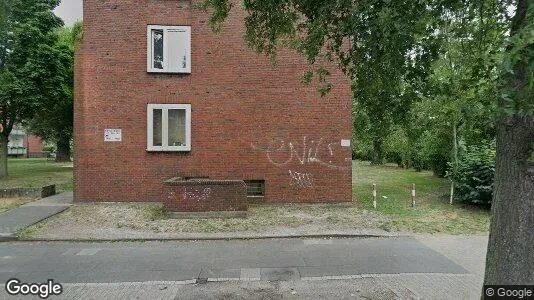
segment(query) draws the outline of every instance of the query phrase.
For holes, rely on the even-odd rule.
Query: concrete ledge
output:
[[[166,214],[168,218],[181,219],[210,219],[217,218],[221,219],[238,218],[247,218],[247,211],[209,211],[207,212],[169,212]]]
[[[18,236],[16,234],[6,233],[0,233],[0,242],[5,242],[14,241],[18,240]]]
[[[32,197],[43,198],[51,196],[56,194],[55,185],[47,185],[49,186],[44,186],[40,188],[8,188],[0,189],[0,198],[24,197]]]

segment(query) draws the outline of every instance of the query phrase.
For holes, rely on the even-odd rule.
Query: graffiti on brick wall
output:
[[[286,166],[290,164],[306,165],[307,164],[316,164],[335,169],[345,169],[350,167],[337,164],[336,162],[336,158],[343,154],[340,142],[328,142],[323,138],[315,139],[311,139],[304,135],[302,142],[298,141],[288,141],[278,138],[271,141],[265,149],[252,144],[252,148],[264,152],[269,162],[278,167]]]
[[[187,187],[184,189],[183,196],[184,200],[204,201],[205,200],[209,199],[209,198],[211,194],[212,193],[211,188],[207,187],[205,188]]]
[[[302,173],[290,170],[289,169],[290,186],[292,186],[298,188],[309,188],[313,187],[313,178],[311,174],[309,173]]]

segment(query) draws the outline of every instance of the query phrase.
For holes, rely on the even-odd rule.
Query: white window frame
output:
[[[152,73],[184,73],[188,74],[191,73],[191,26],[174,26],[152,25],[147,25],[147,72]],[[172,29],[181,30],[185,30],[187,34],[187,47],[186,68],[180,68],[176,70],[170,70],[168,64],[169,51],[172,51],[167,47],[168,35],[168,30],[174,30]],[[152,30],[163,30],[163,69],[153,68],[153,58],[152,35]]]
[[[147,151],[161,152],[164,151],[191,151],[191,104],[147,104]],[[186,121],[185,124],[185,138],[186,146],[168,146],[168,110],[177,109],[185,110]],[[154,131],[153,124],[153,113],[155,109],[162,109],[162,146],[153,146],[153,135]]]

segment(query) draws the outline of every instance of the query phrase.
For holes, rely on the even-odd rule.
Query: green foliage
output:
[[[496,1],[485,1],[484,6],[478,7],[474,5],[466,6],[464,10],[449,12],[442,16],[444,23],[440,29],[444,32],[445,38],[442,42],[440,55],[431,64],[429,77],[421,86],[421,92],[416,94],[418,99],[413,103],[409,112],[401,123],[409,147],[398,147],[395,156],[409,157],[408,162],[418,170],[431,169],[437,176],[444,176],[449,163],[455,166],[454,160],[464,144],[477,145],[486,140],[492,140],[495,136],[494,115],[497,90],[498,67],[504,46],[504,38],[507,27],[505,21],[505,8]],[[455,133],[458,146],[456,152],[453,145]],[[388,137],[387,141],[396,144],[395,140]]]
[[[76,41],[81,40],[82,30],[82,24],[79,22],[74,24],[72,28],[62,28],[57,30],[58,39],[57,43],[53,46],[56,51],[61,54],[55,62],[62,65],[61,72],[57,74],[57,81],[58,93],[54,102],[39,111],[35,117],[28,121],[29,128],[35,134],[49,141],[56,143],[62,140],[67,142],[71,139],[73,127],[73,102],[74,68],[74,51]]]
[[[53,47],[57,40],[56,29],[62,26],[62,20],[53,14],[53,9],[59,4],[59,0],[0,0],[0,122],[3,128],[2,134],[0,134],[0,178],[8,176],[7,163],[7,144],[9,135],[14,125],[32,119],[38,111],[53,103],[62,94],[62,88],[57,85],[63,71],[63,65],[55,62],[61,59],[62,53]]]
[[[520,14],[511,25],[511,36],[506,43],[507,50],[504,55],[501,67],[501,74],[499,83],[502,88],[500,98],[500,114],[509,115],[514,114],[526,116],[530,116],[534,115],[534,5],[525,0],[525,8],[518,12]],[[525,24],[520,26],[521,23]]]
[[[455,199],[464,202],[476,204],[491,204],[494,178],[495,174],[495,158],[496,152],[494,143],[493,145],[473,146],[467,147],[467,149],[460,157],[459,165],[456,171],[451,170],[451,177],[455,186]]]
[[[385,143],[385,157],[387,161],[394,162],[400,166],[407,167],[411,166],[411,152],[410,145],[407,134],[403,128],[397,125],[393,130],[391,134],[386,138]]]
[[[449,158],[450,144],[449,136],[432,128],[429,130],[425,130],[416,142],[413,160],[414,160],[414,167],[419,170],[423,169],[432,170],[437,177],[444,177],[447,169],[447,165],[450,160]]]
[[[2,11],[0,19],[0,105],[2,109],[0,120],[5,129],[4,135],[7,136],[15,123],[30,119],[42,108],[53,102],[62,91],[56,85],[62,71],[63,65],[54,63],[63,54],[53,47],[58,39],[54,29],[61,27],[62,21],[51,11],[59,4],[59,0],[0,0]]]

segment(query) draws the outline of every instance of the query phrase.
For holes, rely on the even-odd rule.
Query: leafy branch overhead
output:
[[[414,57],[429,55],[424,46],[433,38],[431,34],[438,24],[433,21],[444,9],[444,1],[380,1],[373,0],[363,1],[346,0],[328,1],[298,0],[272,1],[245,0],[242,5],[248,14],[245,20],[246,30],[246,41],[250,47],[269,56],[275,56],[279,46],[289,46],[295,48],[307,58],[310,63],[315,63],[318,59],[337,60],[341,68],[350,75],[360,72],[356,66],[369,60],[386,59],[399,63],[398,66],[402,66],[407,55]],[[206,0],[200,7],[204,9],[213,8],[210,23],[215,31],[220,30],[220,24],[227,18],[233,3],[227,0]]]
[[[278,47],[290,47],[296,50],[307,59],[310,64],[317,64],[313,71],[303,75],[302,82],[310,82],[315,75],[320,84],[320,93],[325,96],[333,87],[328,81],[328,73],[323,65],[335,64],[352,79],[354,96],[358,109],[363,109],[369,117],[377,153],[381,152],[383,137],[389,133],[393,124],[398,119],[404,118],[419,86],[427,75],[430,63],[437,55],[441,38],[439,28],[444,21],[441,17],[445,10],[457,2],[435,1],[393,1],[371,0],[361,1],[347,0],[325,1],[300,0],[264,1],[256,0],[244,0],[243,7],[247,13],[245,20],[246,30],[245,38],[248,46],[274,59]],[[212,12],[210,21],[214,29],[220,29],[220,23],[227,17],[232,6],[230,1],[215,1],[209,0],[204,2],[203,8],[212,7]],[[374,162],[378,164],[382,156],[378,154]]]

